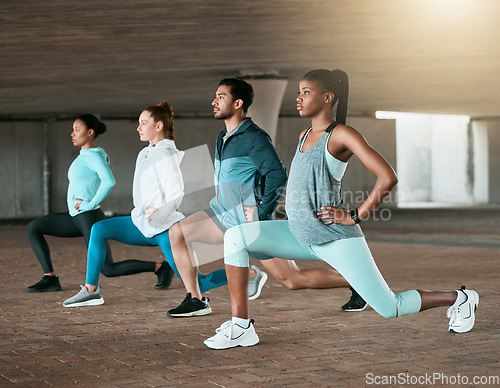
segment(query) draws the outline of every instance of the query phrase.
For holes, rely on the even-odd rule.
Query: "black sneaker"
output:
[[[169,288],[171,284],[174,274],[175,274],[173,270],[170,266],[167,261],[163,261],[160,267],[155,273],[156,274],[158,278],[158,282],[155,286],[156,291],[157,290],[164,290]]]
[[[350,299],[347,303],[342,306],[342,311],[353,312],[362,311],[366,308],[367,304],[365,300],[351,287],[350,288],[352,295]]]
[[[61,291],[62,289],[59,280],[58,276],[52,276],[44,275],[42,279],[37,283],[31,286],[27,287],[27,292],[30,293],[53,292]]]
[[[172,318],[181,317],[201,316],[210,314],[212,312],[211,308],[209,304],[209,299],[203,296],[201,301],[197,298],[192,298],[189,292],[183,302],[176,308],[170,310],[167,312],[167,316]]]

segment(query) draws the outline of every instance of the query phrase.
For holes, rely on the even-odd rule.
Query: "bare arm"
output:
[[[352,154],[356,155],[367,169],[376,176],[376,181],[374,186],[369,195],[358,209],[360,220],[366,219],[373,210],[381,204],[386,196],[390,193],[397,183],[397,177],[393,169],[387,161],[367,143],[365,139],[361,134],[351,127],[339,125],[335,130],[330,137],[328,147],[330,153],[337,158],[343,160],[349,159]],[[352,220],[348,211],[331,207],[325,207],[324,211],[318,212],[318,216],[321,220],[331,218],[324,224],[339,223],[349,225],[353,225],[355,221]]]

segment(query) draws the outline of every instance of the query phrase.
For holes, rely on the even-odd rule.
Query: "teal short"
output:
[[[415,313],[421,310],[421,298],[419,292],[415,290],[407,291],[400,294],[393,293],[382,276],[372,256],[364,237],[358,237],[338,240],[319,245],[308,246],[300,243],[291,233],[288,226],[288,221],[263,221],[239,225],[228,230],[225,234],[224,248],[225,264],[241,267],[249,267],[249,251],[289,260],[321,260],[326,262],[341,274],[349,283],[373,309],[383,316],[389,318]]]

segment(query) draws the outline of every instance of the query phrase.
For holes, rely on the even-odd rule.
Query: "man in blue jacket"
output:
[[[256,125],[246,114],[249,107],[253,101],[253,87],[245,81],[235,78],[228,78],[221,81],[212,104],[215,119],[224,120],[226,128],[219,135],[216,142],[214,179],[216,195],[210,202],[210,208],[193,214],[172,227],[169,232],[173,256],[182,279],[188,293],[185,299],[178,307],[167,312],[168,317],[185,317],[211,314],[211,309],[208,298],[202,297],[198,281],[198,270],[191,243],[200,242],[211,244],[222,244],[225,230],[242,223],[271,219],[287,179],[286,170],[273,145],[270,136]],[[349,287],[349,285],[339,273],[329,268],[319,268],[301,271],[294,262],[253,253],[253,257],[260,258],[263,265],[280,283],[291,289]],[[250,299],[257,297],[267,276],[256,267],[252,267],[256,270],[257,285]],[[357,310],[363,310],[366,304],[362,299]],[[221,276],[221,271],[217,271],[207,276]]]

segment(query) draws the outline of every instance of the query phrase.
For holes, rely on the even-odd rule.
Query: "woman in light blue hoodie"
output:
[[[27,234],[32,247],[42,267],[44,275],[41,281],[27,288],[29,293],[61,291],[59,279],[54,271],[50,256],[50,251],[44,236],[49,235],[59,237],[83,237],[88,246],[91,228],[94,223],[105,218],[100,206],[101,201],[105,199],[115,185],[115,181],[109,165],[109,158],[103,149],[95,146],[95,138],[106,131],[106,126],[93,115],[86,114],[80,116],[74,121],[71,136],[73,145],[81,148],[79,156],[72,163],[68,171],[68,178],[69,182],[67,196],[68,212],[49,214],[31,221],[27,227]]]

